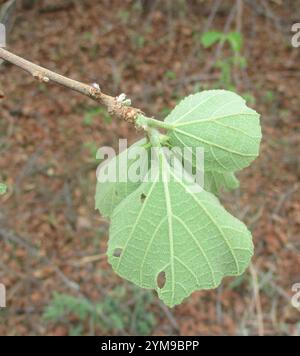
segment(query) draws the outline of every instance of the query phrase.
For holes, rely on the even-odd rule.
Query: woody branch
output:
[[[0,58],[24,70],[41,82],[48,83],[52,81],[55,83],[82,94],[105,106],[110,115],[119,119],[121,119],[131,123],[135,123],[137,118],[141,112],[139,109],[124,105],[123,101],[103,93],[99,86],[90,85],[77,81],[56,73],[41,66],[35,64],[18,56],[3,48],[0,48]]]

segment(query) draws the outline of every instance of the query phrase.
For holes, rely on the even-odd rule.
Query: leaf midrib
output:
[[[174,125],[174,127],[187,126],[191,125],[192,124],[198,124],[202,123],[213,122],[219,120],[225,119],[233,117],[248,116],[253,116],[257,117],[259,115],[255,113],[249,113],[241,112],[243,113],[238,113],[230,114],[222,116],[205,118],[201,119],[201,118],[196,120],[188,121],[182,121],[180,120],[184,117],[181,117],[177,120],[174,122],[181,122],[179,123]]]
[[[178,132],[185,136],[189,137],[196,140],[197,141],[207,144],[207,145],[216,147],[226,152],[232,153],[238,155],[242,157],[255,157],[258,155],[252,154],[247,154],[235,151],[219,145],[214,143],[200,138],[196,136],[186,132],[179,129],[175,129],[173,133],[176,138],[183,144],[182,140],[180,140],[180,138],[175,134]]]
[[[238,263],[232,247],[231,246],[228,240],[224,234],[223,230],[219,227],[215,220],[207,210],[195,196],[193,192],[190,191],[190,195],[205,213],[208,217],[211,220],[218,230],[220,234],[224,240],[229,249],[230,252],[234,260],[237,270],[237,274],[241,273],[240,272],[239,264]],[[181,186],[185,189],[187,189],[187,187],[183,185],[181,181],[175,176],[171,170],[170,171],[170,172],[172,175]]]
[[[173,214],[172,211],[170,194],[168,184],[166,184],[166,179],[164,167],[165,160],[165,156],[161,154],[162,160],[161,159],[162,176],[164,189],[167,212],[168,224],[169,229],[168,230],[169,234],[170,248],[170,254],[171,272],[172,278],[171,276],[172,291],[171,304],[175,303],[174,302],[175,290],[175,281],[174,260],[174,240],[173,231],[172,218]]]

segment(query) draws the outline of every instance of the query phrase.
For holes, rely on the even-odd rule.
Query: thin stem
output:
[[[150,126],[147,131],[148,136],[152,147],[161,147],[160,136],[161,135],[159,131],[154,128],[150,128]]]
[[[51,81],[72,90],[82,94],[92,99],[106,107],[110,115],[129,122],[134,123],[141,112],[139,109],[122,105],[116,98],[103,93],[100,88],[94,87],[66,77],[49,70],[24,59],[0,47],[0,58],[10,63],[15,65],[29,73],[36,79],[42,82],[47,83]]]
[[[147,117],[143,115],[139,115],[136,121],[137,125],[144,128],[146,127],[159,128],[168,130],[172,130],[174,128],[173,125],[167,123],[156,119]]]

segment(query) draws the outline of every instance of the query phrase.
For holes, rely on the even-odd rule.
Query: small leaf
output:
[[[7,185],[3,183],[0,183],[0,195],[4,195],[7,191]]]
[[[226,191],[228,191],[236,189],[239,187],[239,182],[234,173],[232,172],[227,172],[221,173],[213,171],[209,171],[204,173],[204,189],[214,194],[218,195],[222,188]]]
[[[231,32],[226,35],[226,38],[229,42],[233,51],[236,53],[240,53],[243,45],[243,37],[241,33],[239,32]]]
[[[147,177],[152,177],[151,181],[142,183],[137,189],[117,206],[112,216],[108,252],[108,259],[114,269],[119,275],[143,288],[155,289],[162,300],[170,307],[178,304],[195,290],[216,288],[224,276],[241,274],[249,264],[253,251],[251,235],[244,224],[229,214],[212,194],[205,191],[195,193],[177,174],[168,163],[164,154],[160,152],[159,157],[160,163],[156,170],[152,166]],[[113,256],[116,249],[122,250],[119,257]],[[163,281],[158,282],[158,277],[164,277]],[[172,179],[166,179],[169,173]],[[145,197],[142,201],[141,195]]]
[[[246,68],[247,66],[247,59],[245,57],[238,55],[236,56],[235,56],[233,60],[234,60],[234,64],[238,66],[242,69]]]
[[[232,172],[240,170],[246,167],[258,156],[261,137],[261,129],[259,121],[259,114],[247,107],[243,98],[232,92],[224,90],[208,90],[187,97],[179,103],[167,117],[164,122],[170,125],[170,129],[167,134],[170,138],[171,146],[188,147],[192,149],[200,146],[204,148],[205,171]]]
[[[129,169],[139,160],[140,163],[145,165],[139,168],[143,170],[145,175],[148,170],[148,160],[146,160],[147,150],[141,151],[142,157],[137,157],[133,159],[129,157],[134,155],[139,152],[135,149],[143,148],[147,141],[145,138],[135,143],[126,150],[125,150],[117,156],[112,159],[106,164],[105,169],[109,172],[115,172],[115,177],[109,177],[112,178],[108,181],[97,182],[95,202],[95,208],[99,210],[104,217],[110,217],[114,209],[125,197],[133,192],[140,184],[141,180],[137,180],[136,182],[132,182],[132,180],[127,179]],[[122,174],[126,171],[126,175],[125,179],[120,179],[120,174]],[[143,171],[139,173],[143,176]]]
[[[206,48],[210,47],[217,42],[222,39],[223,39],[223,35],[221,32],[215,31],[207,31],[209,32],[205,32],[201,37],[201,41],[202,45]]]
[[[168,70],[167,72],[166,70],[165,76],[166,78],[172,80],[176,79],[176,72],[172,71],[173,70]]]

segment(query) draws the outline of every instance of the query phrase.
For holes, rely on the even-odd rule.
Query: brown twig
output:
[[[201,31],[204,33],[211,29],[210,28],[220,7],[221,5],[221,0],[215,0],[213,5],[211,7],[211,11],[209,16],[207,20],[203,30]]]
[[[76,291],[80,291],[80,287],[76,282],[69,279],[60,269],[60,268],[49,259],[45,256],[41,256],[37,248],[25,239],[12,231],[7,230],[4,228],[0,227],[0,240],[5,240],[10,241],[19,245],[28,251],[29,254],[35,257],[40,259],[43,262],[49,266],[51,266],[57,275],[63,282],[67,287],[71,289]]]
[[[271,218],[273,219],[280,214],[281,209],[284,204],[300,187],[300,185],[297,183],[296,183],[279,197],[277,204],[272,214]]]
[[[259,287],[258,278],[256,269],[252,263],[250,265],[250,272],[252,277],[253,287],[253,292],[255,304],[256,311],[257,315],[258,333],[259,336],[264,336],[264,324],[262,308],[260,296],[260,292]]]
[[[209,62],[204,71],[204,72],[208,72],[212,69],[215,64],[219,59],[221,57],[225,42],[224,41],[220,41],[217,46],[214,56],[214,58]],[[237,9],[237,4],[235,3],[232,7],[227,18],[226,22],[222,31],[226,35],[229,31],[231,25],[235,18],[235,16]]]
[[[32,75],[33,77],[41,82],[48,83],[51,81],[55,83],[82,94],[105,106],[110,115],[119,119],[121,119],[131,123],[135,123],[136,119],[141,112],[140,110],[123,104],[123,103],[116,98],[103,93],[99,87],[85,84],[61,75],[26,60],[14,54],[3,48],[0,48],[0,58],[8,62],[17,66]]]
[[[242,25],[243,9],[243,1],[241,0],[237,0],[237,4],[236,21],[236,32],[241,32],[242,30]]]

